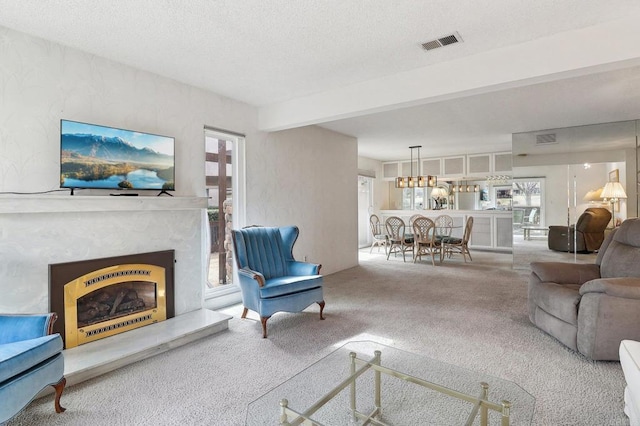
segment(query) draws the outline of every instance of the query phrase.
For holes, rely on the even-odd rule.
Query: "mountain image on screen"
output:
[[[66,133],[63,128],[61,135],[61,186],[65,188],[141,189],[174,190],[174,156],[153,149],[154,145],[173,148],[173,138],[135,132],[119,131],[124,134],[129,133],[140,141],[139,146],[121,137],[89,133]],[[96,133],[100,133],[103,129],[112,130],[101,126],[85,125],[96,129]]]
[[[159,164],[169,166],[173,166],[173,157],[168,155],[159,153],[147,147],[142,148],[138,148],[118,137],[106,137],[94,135],[72,134],[65,134],[63,138],[63,151],[69,151],[80,156],[91,157],[117,162],[134,162],[153,164]]]

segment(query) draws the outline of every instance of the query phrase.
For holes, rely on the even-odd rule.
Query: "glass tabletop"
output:
[[[349,424],[422,425],[481,425],[481,414],[475,407],[486,385],[485,406],[507,407],[509,425],[527,425],[531,423],[536,399],[514,382],[473,371],[374,342],[364,341],[348,343],[247,405],[246,426],[289,424],[340,426]],[[376,373],[375,366],[354,379],[355,397],[351,393],[351,384],[345,385],[354,371],[358,372],[374,359],[377,350],[381,360],[375,365],[385,373],[380,375],[380,391],[376,393]],[[488,411],[487,425],[504,425],[503,413],[492,409]],[[301,417],[289,414],[286,420],[291,423],[283,423],[283,404],[298,414],[306,414],[314,421],[305,423]],[[356,421],[352,408],[352,403],[358,413],[374,413],[378,408],[382,413],[368,423],[362,417]],[[356,371],[352,365],[352,355],[358,360]],[[421,382],[430,383],[433,387],[426,387]],[[461,399],[460,395],[467,395],[468,399]],[[407,381],[406,376],[415,379]]]

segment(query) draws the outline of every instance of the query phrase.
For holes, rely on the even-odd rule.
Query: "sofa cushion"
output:
[[[539,308],[559,319],[572,325],[577,325],[578,313],[578,306],[581,297],[579,293],[580,285],[575,285],[569,284],[561,285],[550,282],[542,282],[530,289],[529,295]]]
[[[636,219],[629,219],[624,221],[615,234],[607,247],[602,257],[601,266],[601,275],[603,278],[620,277],[640,277],[640,270],[637,266],[640,262],[640,249],[639,245],[640,239],[640,220]]]
[[[609,245],[602,258],[601,271],[602,278],[623,277],[640,277],[640,268],[637,266],[640,262],[640,247],[635,247],[620,242],[614,239]],[[616,236],[622,233],[621,231],[616,233]]]
[[[542,282],[551,282],[561,284],[574,284],[581,285],[588,281],[595,279],[600,278],[600,271],[598,265],[590,264],[579,264],[563,262],[532,262],[530,265],[532,273]]]
[[[312,276],[284,276],[266,280],[265,285],[260,288],[260,298],[267,298],[276,297],[299,292],[322,286],[322,275],[314,275]]]
[[[576,325],[570,324],[550,314],[537,306],[533,316],[535,325],[539,328],[555,338],[568,347],[574,350],[577,350],[577,338],[578,328]]]
[[[0,345],[0,383],[20,374],[38,364],[61,352],[63,348],[63,343],[60,334],[53,334],[46,336]]]

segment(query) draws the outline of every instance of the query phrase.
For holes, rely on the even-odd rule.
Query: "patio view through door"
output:
[[[544,195],[544,186],[545,178],[533,177],[531,178],[514,178],[509,199],[513,212],[513,233],[518,236],[523,235],[523,227],[540,228],[545,228]],[[535,230],[531,230],[529,236],[532,237],[541,231]],[[539,235],[546,238],[546,231],[543,235]],[[498,193],[496,199],[500,198]]]
[[[239,192],[239,169],[235,163],[241,157],[238,151],[242,151],[244,139],[242,135],[206,128],[205,133],[205,162],[206,187],[208,202],[207,214],[208,218],[208,240],[210,244],[207,281],[204,297],[208,299],[225,296],[228,300],[230,294],[236,293],[239,300],[239,289],[234,283],[233,260],[230,230],[234,227],[234,223],[241,226],[244,206],[239,200],[243,199],[244,194]]]

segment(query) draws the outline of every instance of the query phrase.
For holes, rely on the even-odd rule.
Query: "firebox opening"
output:
[[[149,309],[157,309],[156,282],[132,281],[112,285],[92,292],[82,297],[77,300],[77,320],[79,328],[91,325],[97,323],[122,317]]]

